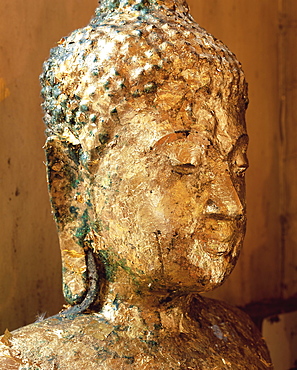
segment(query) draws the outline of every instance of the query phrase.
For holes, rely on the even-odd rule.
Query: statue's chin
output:
[[[213,290],[221,285],[231,273],[235,265],[235,261],[234,258],[225,255],[215,256],[208,254],[206,259],[198,265],[190,264],[188,260],[183,257],[180,259],[178,263],[172,263],[170,268],[166,269],[166,264],[164,271],[156,276],[150,279],[150,281],[143,282],[138,286],[142,286],[144,291],[147,289],[152,292],[169,293],[171,292],[179,294],[188,293],[203,293]]]
[[[209,291],[213,290],[221,285],[229,276],[232,272],[236,264],[240,251],[242,242],[241,240],[234,243],[212,243],[212,241],[206,245],[202,246],[203,253],[203,257],[198,261],[198,265],[203,272],[204,280],[202,280],[204,291]]]
[[[242,239],[241,237],[228,242],[219,242],[216,240],[211,240],[206,243],[202,243],[198,240],[196,240],[188,252],[187,256],[180,257],[176,264],[172,264],[170,269],[168,264],[167,273],[167,282],[174,282],[181,289],[195,291],[200,293],[210,291],[218,287],[226,280],[233,270],[236,264],[242,245]]]
[[[175,264],[167,268],[168,274],[174,280],[182,286],[187,287],[191,286],[191,289],[202,292],[213,290],[221,285],[231,273],[233,270],[237,261],[241,248],[243,240],[242,235],[238,234],[237,235],[225,242],[217,239],[209,239],[205,242],[197,237],[187,248],[187,254],[177,259],[176,267],[176,271],[174,271]]]

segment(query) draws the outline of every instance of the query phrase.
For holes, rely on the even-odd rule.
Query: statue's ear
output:
[[[81,302],[86,294],[87,290],[87,273],[86,258],[84,248],[84,240],[89,231],[89,207],[90,203],[88,198],[88,177],[80,163],[80,159],[81,147],[59,139],[55,137],[49,137],[45,145],[45,150],[47,161],[47,173],[48,185],[52,210],[58,229],[62,260],[63,290],[66,301],[70,304],[73,305]]]

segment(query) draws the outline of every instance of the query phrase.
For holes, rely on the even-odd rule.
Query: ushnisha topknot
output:
[[[131,0],[103,0],[101,1],[99,0],[99,5],[96,11],[96,15],[99,17],[107,17],[105,16],[112,13],[115,11],[121,11],[124,9],[129,9],[129,11],[141,11],[145,13],[149,12],[153,9],[165,9],[168,11],[173,11],[177,13],[181,13],[188,14],[189,10],[188,6],[186,1],[170,0]]]
[[[182,120],[196,120],[193,104],[202,94],[205,101],[205,91],[209,93],[209,98],[218,97],[230,105],[230,101],[234,100],[234,106],[247,103],[247,89],[242,69],[234,54],[220,41],[213,37],[197,24],[189,14],[186,3],[173,0],[164,1],[152,0],[145,1],[115,0],[114,2],[102,1],[89,25],[75,31],[67,37],[61,39],[57,47],[53,48],[49,59],[44,63],[43,72],[40,78],[42,86],[43,106],[45,112],[46,136],[59,135],[72,142],[85,143],[88,136],[88,150],[104,145],[111,136],[115,126],[121,123],[121,114],[130,110],[154,109],[175,116],[184,111]],[[183,100],[188,100],[188,107],[183,107]],[[164,7],[168,8],[165,20]],[[122,12],[128,6],[130,11]],[[176,94],[177,89],[183,96]]]

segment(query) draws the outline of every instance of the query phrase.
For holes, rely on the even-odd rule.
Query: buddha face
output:
[[[220,99],[214,99],[206,104],[191,104],[196,120],[188,124],[168,115],[164,116],[157,108],[134,112],[129,111],[121,116],[121,121],[126,123],[118,127],[113,138],[109,143],[101,159],[94,181],[93,197],[95,206],[95,216],[100,232],[101,240],[97,253],[107,253],[116,266],[125,270],[129,274],[138,287],[154,290],[170,290],[205,291],[210,290],[221,284],[233,269],[243,242],[246,218],[245,213],[245,194],[244,173],[248,166],[246,156],[248,138],[246,132],[242,110],[230,107],[224,107]]]

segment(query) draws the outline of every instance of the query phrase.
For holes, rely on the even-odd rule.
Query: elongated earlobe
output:
[[[74,145],[62,141],[54,137],[52,137],[47,140],[45,147],[47,162],[47,175],[52,211],[57,225],[59,237],[63,269],[62,268],[64,297],[69,304],[73,305],[81,302],[85,296],[87,291],[87,274],[86,257],[84,249],[84,239],[89,231],[89,207],[87,179],[79,163],[79,153],[81,149],[79,145]]]

